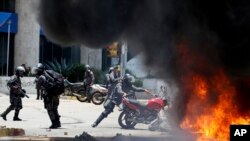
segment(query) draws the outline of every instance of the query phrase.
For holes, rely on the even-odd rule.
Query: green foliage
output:
[[[65,76],[66,77],[68,77],[68,80],[71,82],[78,82],[83,81],[84,77],[85,67],[83,64],[73,64],[71,68],[70,68]]]
[[[48,69],[53,70],[64,75],[65,76],[69,74],[67,74],[69,70],[70,70],[72,66],[68,64],[67,65],[66,59],[63,59],[62,57],[60,64],[56,59],[51,62],[52,61],[46,61],[45,63],[45,67]]]
[[[100,84],[104,84],[105,82],[105,73],[100,70],[96,69],[92,69],[95,77],[95,83]]]
[[[45,64],[46,68],[49,69],[53,70],[59,73],[63,74],[63,76],[67,78],[70,82],[82,82],[84,80],[85,66],[84,64],[77,64],[79,63],[73,64],[71,65],[67,64],[65,59],[61,59],[61,60],[60,64],[57,60],[55,60],[51,62],[47,61]],[[92,70],[94,74],[95,78],[95,82],[93,83],[103,84],[105,80],[105,73],[100,70],[93,68],[92,69]]]
[[[135,79],[135,82],[133,82],[133,86],[134,85],[137,87],[142,87],[143,85],[143,81],[139,79]]]

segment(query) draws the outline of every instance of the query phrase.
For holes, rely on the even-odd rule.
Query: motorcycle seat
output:
[[[128,99],[129,103],[130,103],[137,106],[144,108],[147,106],[148,102],[147,100],[140,100]]]

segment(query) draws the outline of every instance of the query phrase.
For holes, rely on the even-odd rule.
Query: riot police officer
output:
[[[110,84],[110,75],[114,69],[113,67],[110,67],[108,72],[107,73],[106,75],[105,73],[106,81],[106,85],[105,83],[107,90],[109,88]]]
[[[110,74],[109,79],[110,77],[110,85],[108,90],[108,94],[106,99],[104,103],[104,109],[105,109],[100,115],[95,122],[90,126],[95,127],[99,124],[99,123],[111,113],[115,107],[115,105],[119,106],[121,103],[123,94],[124,95],[126,95],[126,93],[122,91],[122,79],[120,77],[120,71],[118,66],[116,66]]]
[[[21,81],[20,77],[23,77],[25,70],[22,66],[18,66],[15,71],[15,73],[10,79],[7,83],[7,85],[10,89],[10,105],[1,115],[1,116],[6,122],[7,118],[6,117],[8,113],[12,110],[16,110],[15,111],[13,119],[15,121],[20,121],[22,120],[18,117],[19,115],[19,113],[22,108],[22,100],[21,98],[25,96],[25,91],[21,86]]]
[[[96,120],[96,121],[90,126],[95,127],[105,118],[112,112],[115,107],[115,106],[119,106],[121,104],[122,100],[122,96],[125,95],[126,95],[126,93],[122,91],[122,83],[120,82],[118,82],[115,87],[113,91],[110,95],[107,101],[105,101],[104,105],[104,109],[105,109]]]
[[[111,72],[109,74],[109,82],[108,95],[111,94],[114,89],[119,81],[123,78],[120,77],[120,70],[119,66],[115,66]]]
[[[91,85],[93,85],[95,79],[94,74],[90,68],[90,66],[88,65],[86,65],[85,68],[86,69],[84,75],[84,88],[86,92],[86,95],[88,99],[88,101],[89,103],[91,99],[90,96],[90,89]]]
[[[59,100],[59,95],[56,95],[52,92],[48,90],[48,86],[49,84],[48,79],[45,73],[46,73],[45,67],[40,63],[39,62],[35,68],[35,72],[38,77],[37,84],[39,87],[43,87],[44,89],[43,97],[44,105],[45,109],[46,109],[50,119],[52,123],[52,124],[49,128],[53,129],[61,127],[60,116],[58,112]]]
[[[126,73],[123,78],[122,85],[122,90],[129,95],[128,98],[131,98],[136,99],[135,92],[146,92],[147,94],[151,94],[151,92],[146,89],[139,87],[134,86],[132,83],[132,79],[133,79],[131,75],[127,73]]]

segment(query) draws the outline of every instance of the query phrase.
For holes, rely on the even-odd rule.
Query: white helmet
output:
[[[19,66],[16,68],[16,72],[15,72],[17,76],[23,77],[23,72],[24,74],[25,70],[23,66]]]

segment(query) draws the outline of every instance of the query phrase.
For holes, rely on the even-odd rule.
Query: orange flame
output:
[[[200,74],[196,74],[188,69],[187,71],[188,75],[183,75],[182,80],[186,90],[190,93],[190,98],[187,107],[187,111],[181,126],[183,129],[187,129],[199,134],[196,141],[229,141],[229,134],[230,124],[250,124],[250,115],[249,113],[244,116],[240,115],[237,111],[237,107],[235,106],[234,99],[237,93],[235,87],[230,81],[223,69],[218,69],[210,74],[211,77],[208,78]],[[209,63],[199,62],[206,60],[203,58],[199,60],[199,56],[187,49],[186,43],[185,42],[179,45],[178,48],[182,57],[182,58],[180,63],[186,65],[185,68],[191,68],[190,62],[194,61],[202,64],[204,68],[204,64],[209,65]],[[189,58],[187,63],[186,54]]]

